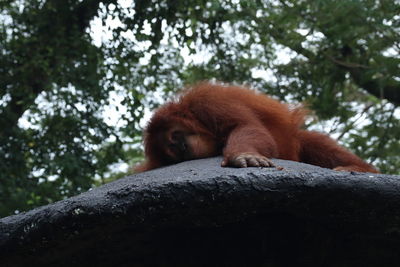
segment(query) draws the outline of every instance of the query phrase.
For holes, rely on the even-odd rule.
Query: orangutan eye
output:
[[[184,140],[184,133],[181,131],[173,131],[171,134],[171,136],[172,142],[177,143],[182,143]]]

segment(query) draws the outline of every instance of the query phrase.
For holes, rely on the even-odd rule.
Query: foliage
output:
[[[315,113],[307,123],[308,127],[327,131],[364,158],[376,164],[383,172],[399,174],[400,160],[398,155],[400,127],[398,106],[400,102],[399,49],[400,5],[398,1],[347,0],[292,1],[288,0],[222,1],[191,0],[185,1],[155,0],[150,1],[76,0],[59,1],[55,0],[10,0],[0,2],[0,124],[0,216],[28,209],[79,193],[95,185],[119,176],[109,171],[112,164],[137,160],[140,156],[138,148],[141,128],[139,123],[146,109],[152,109],[183,85],[205,79],[211,79],[251,85],[279,98],[292,102],[305,102]],[[101,42],[94,42],[91,24],[101,20],[103,29],[108,33]],[[118,117],[118,124],[108,122],[106,110],[115,105],[111,112]]]

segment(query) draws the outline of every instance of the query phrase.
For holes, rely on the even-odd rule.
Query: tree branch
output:
[[[392,103],[396,105],[400,105],[400,82],[398,82],[392,78],[372,78],[366,71],[359,68],[347,68],[354,82],[360,87],[364,89],[372,95],[376,96],[378,98],[382,99],[386,99]]]

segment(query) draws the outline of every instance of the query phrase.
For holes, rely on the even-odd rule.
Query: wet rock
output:
[[[272,168],[250,168],[240,169],[219,167],[221,158],[211,158],[183,163],[127,177],[66,200],[32,210],[28,212],[0,219],[0,266],[125,266],[148,265],[205,265],[322,266],[396,266],[400,261],[400,177],[376,174],[339,172],[290,161],[274,160],[283,170]]]

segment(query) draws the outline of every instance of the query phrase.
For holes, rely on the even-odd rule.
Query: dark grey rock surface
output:
[[[252,266],[400,266],[400,176],[375,174],[339,172],[290,161],[273,160],[285,170],[270,168],[246,168],[240,169],[219,167],[221,158],[211,158],[191,161],[127,177],[68,199],[24,213],[0,219],[0,266],[130,266],[145,265],[188,266],[193,265]]]

